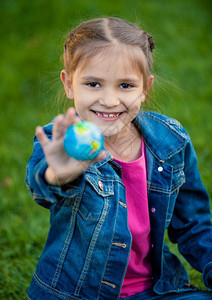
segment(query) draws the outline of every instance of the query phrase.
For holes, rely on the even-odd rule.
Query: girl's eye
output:
[[[132,87],[132,85],[127,83],[123,83],[119,86],[124,89],[128,89]]]
[[[87,85],[91,87],[100,87],[100,84],[96,82],[88,82]]]

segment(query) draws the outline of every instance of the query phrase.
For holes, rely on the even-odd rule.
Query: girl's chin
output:
[[[126,129],[121,126],[117,124],[113,126],[112,125],[108,126],[99,126],[99,127],[101,130],[105,138],[112,138],[118,135],[123,133],[123,129],[125,131]]]

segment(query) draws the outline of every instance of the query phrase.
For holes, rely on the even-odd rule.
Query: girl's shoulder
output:
[[[173,118],[163,114],[151,111],[140,111],[140,114],[146,116],[144,117],[149,118],[157,122],[165,123],[166,124],[175,125],[179,128],[183,128],[182,127],[181,123],[177,120]]]
[[[191,149],[192,142],[189,135],[180,122],[175,119],[159,113],[148,111],[140,111],[135,120],[134,121],[136,126],[140,129],[145,142],[145,143],[151,151],[153,153],[161,160],[169,159],[178,154],[186,149]]]
[[[140,120],[144,125],[146,122],[146,126],[150,126],[152,130],[158,131],[159,129],[163,129],[163,132],[170,131],[177,135],[178,136],[186,140],[190,140],[190,137],[186,130],[179,121],[174,118],[168,116],[163,114],[151,111],[140,111],[138,115],[138,120]]]

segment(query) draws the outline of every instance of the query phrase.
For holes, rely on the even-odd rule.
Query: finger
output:
[[[74,108],[69,108],[66,113],[64,118],[63,125],[63,130],[66,131],[69,126],[74,123],[74,118],[76,113]]]
[[[98,162],[104,160],[108,155],[108,154],[106,150],[102,150],[98,155],[92,162]]]
[[[72,107],[68,109],[64,118],[63,127],[64,131],[66,131],[68,127],[75,123],[80,122],[80,118],[76,115],[76,112],[74,108]]]
[[[41,144],[41,145],[43,149],[50,141],[48,137],[46,135],[42,127],[40,126],[39,125],[36,129],[36,135],[38,139]]]
[[[98,162],[104,160],[108,155],[107,151],[106,150],[102,150],[95,159],[91,160],[76,160],[83,170],[87,169],[88,168],[90,164]]]
[[[62,125],[64,117],[63,115],[58,115],[55,119],[55,120],[52,133],[52,139],[55,140],[61,137],[64,133],[62,127]]]
[[[81,118],[76,115],[75,118],[75,123],[78,123],[82,121],[83,120],[79,119]]]

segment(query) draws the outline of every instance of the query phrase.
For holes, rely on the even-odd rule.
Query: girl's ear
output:
[[[154,82],[154,76],[152,75],[150,75],[148,85],[148,90],[151,88]]]
[[[73,100],[74,96],[73,95],[72,83],[71,82],[70,76],[66,70],[62,70],[60,76],[61,79],[64,85],[64,88],[68,99]]]

